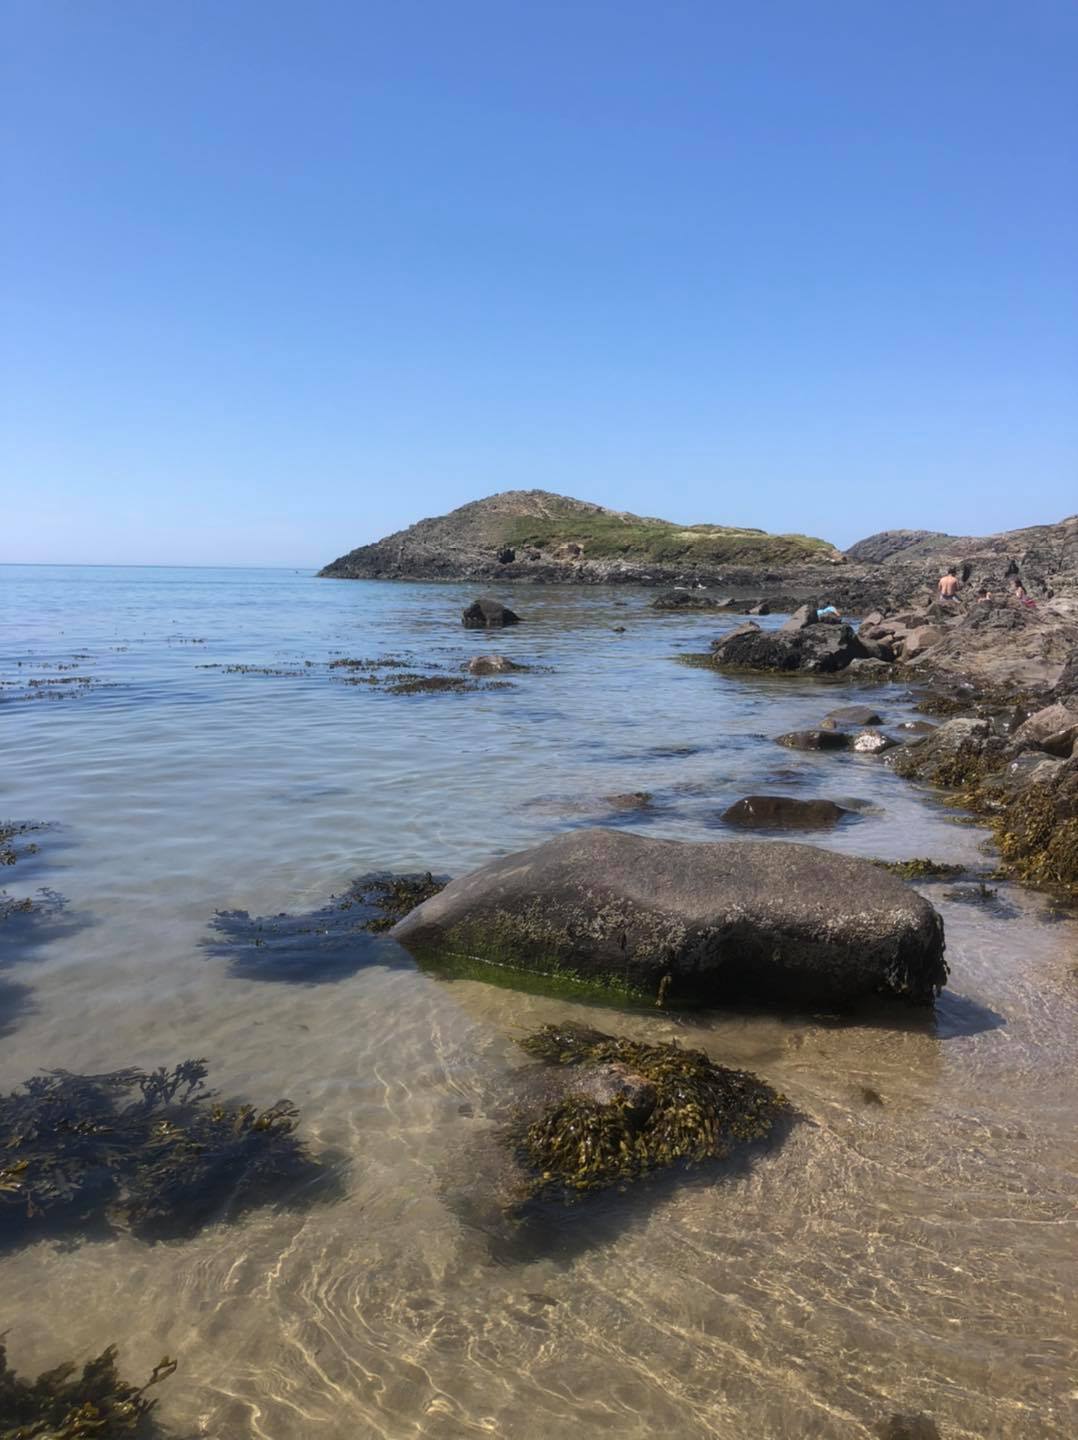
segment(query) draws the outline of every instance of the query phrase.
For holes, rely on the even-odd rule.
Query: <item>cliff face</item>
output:
[[[460,507],[445,516],[427,519],[376,542],[351,551],[325,567],[320,574],[332,578],[530,580],[588,583],[675,583],[679,580],[719,580],[722,570],[813,566],[844,563],[840,554],[825,541],[797,535],[771,535],[761,531],[709,525],[680,526],[661,519],[638,516],[543,491],[507,491]]]

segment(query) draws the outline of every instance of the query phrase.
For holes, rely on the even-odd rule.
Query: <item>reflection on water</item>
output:
[[[333,1156],[343,1193],[331,1204],[266,1211],[152,1248],[123,1233],[66,1251],[43,1242],[0,1258],[0,1318],[16,1368],[31,1372],[116,1339],[130,1375],[178,1353],[182,1368],[162,1390],[160,1417],[174,1434],[292,1439],[592,1435],[867,1438],[895,1410],[932,1413],[946,1438],[1071,1436],[1078,1431],[1075,1277],[1077,930],[1073,918],[1004,885],[991,904],[923,886],[945,916],[952,981],[935,1015],[619,1014],[419,971],[386,939],[334,925],[325,909],[354,876],[380,870],[454,873],[578,823],[644,826],[651,835],[715,840],[715,817],[744,794],[777,793],[860,801],[858,820],[814,839],[848,853],[953,860],[984,871],[983,835],[866,757],[781,751],[769,737],[816,723],[834,704],[868,700],[890,721],[908,713],[901,693],[818,682],[730,680],[670,661],[737,620],[649,615],[646,595],[539,588],[515,592],[525,623],[500,637],[462,631],[465,588],[322,582],[293,572],[9,568],[0,572],[9,628],[0,666],[0,720],[7,745],[0,815],[56,821],[30,866],[4,870],[10,897],[54,888],[68,908],[20,930],[0,922],[0,1089],[49,1066],[91,1072],[205,1056],[222,1091],[263,1104],[288,1096],[315,1151]],[[576,1012],[622,1034],[699,1046],[720,1062],[753,1070],[788,1095],[803,1119],[756,1159],[577,1207],[539,1235],[507,1232],[497,1202],[502,1154],[495,1137],[522,1066],[521,1033]],[[493,692],[410,696],[337,683],[330,659],[407,655],[448,674],[481,650],[545,667]],[[242,933],[213,926],[216,912],[280,919],[270,974]],[[61,704],[36,700],[30,678],[87,676]],[[609,796],[649,793],[647,808],[612,809]]]

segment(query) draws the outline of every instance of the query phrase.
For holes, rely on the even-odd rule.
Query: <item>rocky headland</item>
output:
[[[664,519],[639,516],[541,490],[500,492],[352,550],[325,566],[320,574],[326,578],[650,585],[712,592],[690,608],[793,610],[805,602],[832,603],[846,613],[888,612],[930,601],[938,575],[953,566],[967,588],[986,586],[1000,593],[1017,577],[1034,598],[1078,597],[1078,517],[986,537],[961,537],[926,531],[885,531],[860,541],[844,552],[823,539],[712,524],[681,525]],[[655,608],[677,610],[691,607],[672,598]]]

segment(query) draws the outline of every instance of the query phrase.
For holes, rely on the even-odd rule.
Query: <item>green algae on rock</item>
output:
[[[763,1139],[790,1108],[786,1099],[752,1074],[715,1064],[702,1051],[684,1050],[673,1044],[646,1044],[571,1025],[547,1025],[519,1042],[529,1054],[570,1071],[562,1095],[546,1105],[538,1116],[522,1117],[511,1134],[519,1158],[529,1177],[530,1196],[571,1200],[584,1193],[640,1179],[647,1173],[679,1164],[689,1165],[726,1157],[734,1146]]]
[[[41,1229],[76,1230],[112,1223],[148,1240],[190,1234],[215,1219],[231,1219],[252,1207],[275,1199],[282,1188],[320,1178],[322,1170],[295,1133],[298,1111],[285,1099],[260,1112],[250,1105],[223,1104],[204,1084],[205,1062],[188,1059],[174,1068],[148,1072],[133,1068],[95,1075],[79,1075],[60,1070],[32,1077],[0,1100],[0,1236],[26,1243]]]
[[[86,1362],[80,1373],[75,1362],[66,1362],[43,1373],[33,1381],[20,1378],[8,1365],[5,1346],[0,1336],[0,1440],[114,1440],[151,1434],[149,1420],[157,1400],[147,1397],[148,1390],[175,1372],[178,1363],[165,1355],[154,1368],[147,1382],[137,1387],[119,1376],[116,1365],[116,1348],[110,1345],[101,1355]]]
[[[495,860],[454,881],[395,925],[391,936],[419,960],[435,967],[461,958],[610,987],[677,1006],[719,1005],[749,1000],[774,1005],[845,1005],[882,994],[929,1005],[947,979],[942,921],[927,899],[867,862],[815,847],[775,841],[704,843],[648,839],[618,830],[598,828],[566,832],[540,845]]]

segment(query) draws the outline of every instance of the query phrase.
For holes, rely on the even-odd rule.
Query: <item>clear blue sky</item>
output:
[[[300,0],[6,0],[3,6],[2,457],[0,560],[316,564],[401,525],[500,489],[537,486],[651,514],[818,533],[843,544],[883,527],[920,526],[976,533],[1061,517],[1078,509],[1078,8],[1073,0]]]

